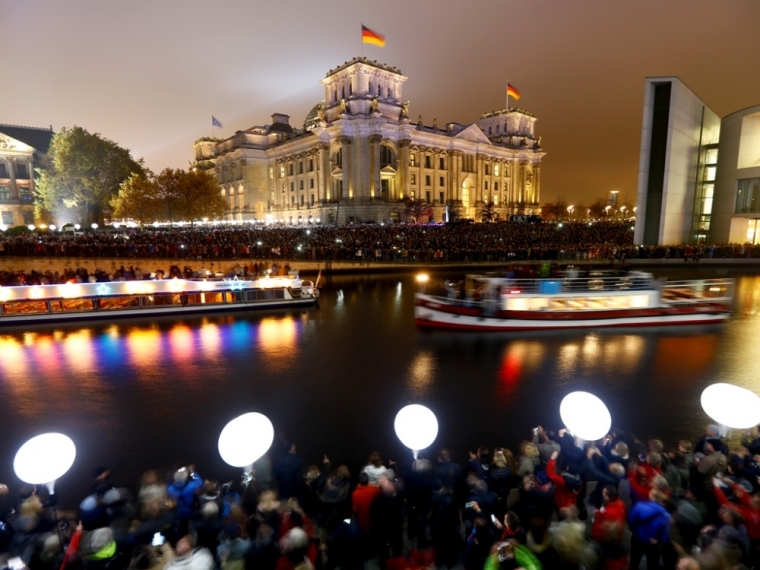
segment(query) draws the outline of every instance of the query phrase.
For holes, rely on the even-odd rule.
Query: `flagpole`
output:
[[[509,98],[509,83],[507,79],[506,94],[506,108],[507,114],[509,111],[509,102],[508,104]]]
[[[362,61],[364,58],[364,48],[363,27],[363,23],[361,23],[361,28],[362,32],[361,39],[361,55]]]

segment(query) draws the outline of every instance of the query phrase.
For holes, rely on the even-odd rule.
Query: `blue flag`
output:
[[[217,127],[222,128],[222,123],[212,115],[212,127]]]

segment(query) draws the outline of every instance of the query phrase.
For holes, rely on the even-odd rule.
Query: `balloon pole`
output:
[[[51,495],[55,494],[55,485],[56,481],[54,479],[53,481],[46,483],[45,484],[46,487]]]
[[[254,467],[252,463],[244,468],[242,478],[243,485],[247,487],[249,483],[253,480],[253,475]]]
[[[418,456],[419,450],[412,450],[413,454],[413,457],[416,461],[418,458]]]

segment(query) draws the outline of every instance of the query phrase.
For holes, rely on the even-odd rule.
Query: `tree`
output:
[[[161,219],[163,212],[163,203],[158,199],[156,183],[144,174],[133,173],[121,186],[118,194],[111,200],[112,218],[119,219],[130,219],[142,225]]]
[[[589,208],[591,217],[598,218],[602,217],[605,211],[605,208],[607,204],[606,200],[603,198],[598,198]]]
[[[96,222],[102,223],[104,211],[109,208],[111,200],[117,193],[121,185],[132,173],[143,173],[142,160],[138,161],[133,160],[128,150],[96,133],[92,134],[80,127],[64,128],[53,136],[48,154],[50,164],[49,168],[41,172],[37,186],[36,209],[39,216],[45,211],[57,213],[63,208],[80,208],[82,217],[85,223]]]
[[[545,219],[558,219],[567,214],[567,202],[561,197],[555,202],[551,202],[544,204],[541,208],[541,216]]]
[[[496,209],[494,202],[487,202],[483,207],[481,212],[482,222],[491,222],[495,220],[497,214]]]
[[[425,222],[432,215],[433,211],[431,206],[423,200],[410,200],[406,202],[405,209],[406,216],[411,219],[415,223],[420,223],[424,218]]]
[[[162,219],[172,222],[181,220],[193,222],[205,218],[218,218],[223,215],[227,207],[226,203],[215,180],[210,174],[199,171],[189,171],[167,168],[158,175],[153,177],[152,181],[155,187],[155,196],[162,205],[163,209]]]

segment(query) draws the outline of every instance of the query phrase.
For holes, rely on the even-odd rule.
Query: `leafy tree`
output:
[[[406,216],[412,221],[416,223],[422,223],[423,220],[427,221],[433,212],[432,207],[424,200],[419,199],[417,200],[410,200],[406,202],[405,209]]]
[[[483,207],[481,211],[482,222],[493,222],[496,218],[497,214],[496,209],[494,202],[487,202]]]
[[[598,218],[603,216],[605,209],[607,204],[605,198],[599,198],[588,208],[591,210],[590,215],[591,217]]]
[[[138,161],[133,160],[128,150],[96,133],[92,134],[80,127],[64,128],[53,136],[48,154],[49,168],[41,171],[37,186],[36,209],[39,217],[46,211],[56,213],[62,208],[80,208],[85,223],[96,222],[102,223],[104,211],[109,208],[111,200],[117,193],[122,183],[133,173],[143,173],[142,160]]]
[[[561,197],[555,202],[551,202],[544,204],[541,208],[541,216],[545,219],[559,219],[562,217],[567,215],[567,202]]]
[[[205,217],[212,218],[219,218],[224,214],[227,205],[214,178],[210,174],[200,171],[189,171],[167,168],[153,179],[156,190],[156,197],[164,206],[163,218],[171,222],[182,220],[193,222]]]
[[[142,225],[161,219],[163,212],[163,203],[158,199],[157,186],[153,180],[144,174],[133,173],[121,186],[119,192],[111,201],[112,217],[116,219],[130,219]]]

